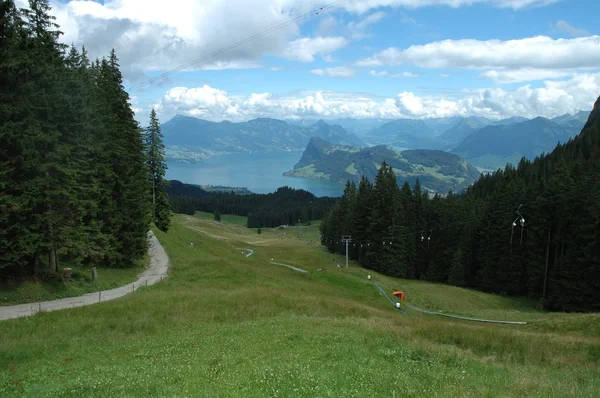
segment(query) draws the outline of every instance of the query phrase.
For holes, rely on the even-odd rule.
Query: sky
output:
[[[116,50],[136,117],[141,124],[146,123],[151,109],[155,108],[162,123],[179,113],[215,121],[242,121],[260,117],[292,119],[376,118],[380,119],[479,116],[497,119],[514,116],[551,117],[578,110],[590,110],[600,93],[600,0],[182,0],[142,0],[66,1],[50,0],[51,12],[64,33],[60,41],[80,47],[84,45],[93,58],[106,56],[112,47]]]

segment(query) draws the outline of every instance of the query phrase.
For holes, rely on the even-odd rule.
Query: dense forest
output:
[[[303,222],[320,219],[328,212],[335,202],[335,198],[318,198],[306,191],[293,189],[288,187],[279,188],[275,193],[266,194],[209,193],[196,186],[172,180],[167,189],[172,210],[176,213],[192,214],[196,211],[213,212],[217,210],[222,214],[228,214],[248,216],[248,228],[271,227],[296,224],[299,219]]]
[[[373,183],[364,177],[359,183],[349,182],[342,198],[321,222],[322,242],[331,251],[345,253],[341,235],[351,235],[350,256],[368,268],[396,277],[422,279],[479,289],[490,292],[540,299],[544,307],[553,310],[578,311],[600,311],[600,178],[600,97],[580,135],[557,147],[551,154],[543,154],[532,161],[523,158],[516,167],[508,166],[491,174],[483,176],[463,193],[431,198],[422,190],[418,182],[412,187],[407,184],[399,187],[390,166],[383,164]]]
[[[154,220],[163,229],[168,229],[168,221],[158,219],[169,217],[162,178],[164,174],[164,153],[157,119],[147,132],[143,131],[135,120],[123,82],[116,53],[112,51],[107,59],[91,61],[85,49],[70,48],[58,42],[61,34],[49,13],[48,1],[30,0],[28,9],[17,9],[13,1],[0,1],[0,170],[0,270],[3,277],[23,276],[57,270],[58,266],[85,265],[90,264],[125,268],[144,255],[147,249],[147,232],[153,219],[153,197],[157,208]]]

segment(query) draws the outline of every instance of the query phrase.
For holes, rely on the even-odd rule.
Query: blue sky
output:
[[[597,21],[600,10],[600,0],[348,0],[336,7],[224,52],[219,51],[231,44],[333,1],[329,0],[170,0],[167,8],[164,2],[155,0],[67,1],[50,1],[67,43],[84,44],[94,56],[102,56],[112,48],[116,49],[138,119],[144,120],[153,106],[163,121],[179,113],[215,120],[245,120],[262,116],[284,118],[350,117],[363,118],[435,117],[461,115],[476,115],[497,118],[513,116],[553,116],[579,109],[589,109],[600,94],[600,32]],[[182,71],[136,89],[139,83],[215,52],[219,53]]]

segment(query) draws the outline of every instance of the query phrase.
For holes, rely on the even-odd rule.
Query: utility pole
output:
[[[352,240],[350,235],[344,235],[342,236],[342,240],[345,244],[346,248],[346,263],[345,268],[348,268],[348,250],[349,242],[353,241]]]
[[[550,238],[551,240],[551,226],[549,229],[547,247],[546,259],[545,270],[544,278],[543,291],[543,300],[545,300],[546,294],[547,275],[549,262]]]

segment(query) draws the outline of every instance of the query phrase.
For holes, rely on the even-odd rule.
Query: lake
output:
[[[202,185],[217,185],[233,187],[245,187],[253,193],[270,193],[283,186],[287,186],[308,191],[319,197],[324,196],[342,196],[344,188],[344,184],[327,180],[283,176],[284,172],[291,171],[302,155],[302,151],[292,152],[246,153],[214,156],[200,163],[188,164],[168,161],[167,179],[176,180],[186,183]]]

